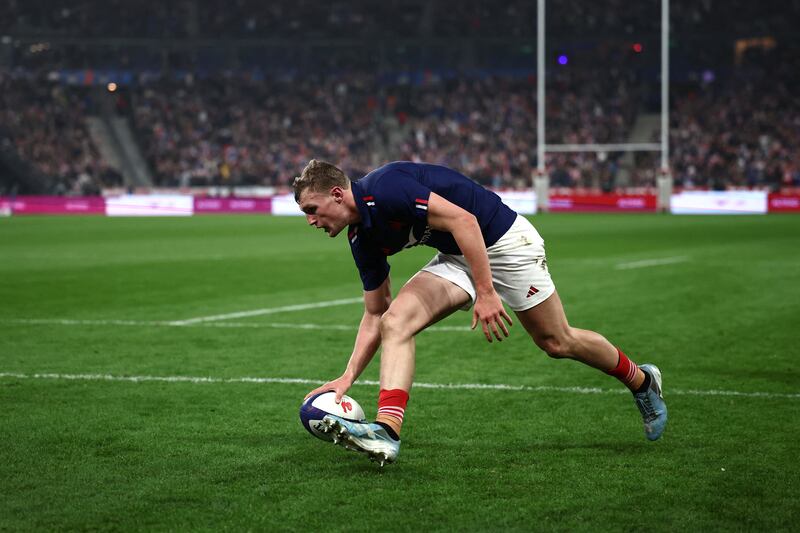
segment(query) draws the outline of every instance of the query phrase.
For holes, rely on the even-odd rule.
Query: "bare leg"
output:
[[[420,272],[405,284],[381,319],[381,338],[382,350],[380,368],[380,389],[401,389],[409,392],[412,385],[415,366],[415,335],[430,325],[444,318],[461,307],[469,301],[469,295],[461,288],[449,281],[428,272]]]
[[[571,327],[567,320],[558,293],[554,292],[548,299],[533,308],[516,313],[521,323],[537,345],[550,356],[556,358],[570,358],[606,372],[615,368],[619,357],[617,350],[606,338],[595,332]],[[637,374],[630,386],[634,391],[644,382],[645,376],[641,370],[637,370]]]

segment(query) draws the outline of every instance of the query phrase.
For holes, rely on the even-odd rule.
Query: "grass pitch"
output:
[[[399,463],[381,469],[364,458],[310,437],[300,426],[297,410],[311,383],[247,381],[240,378],[290,378],[323,381],[340,375],[349,356],[361,311],[358,303],[280,312],[283,307],[357,297],[361,287],[344,237],[332,240],[308,229],[300,218],[207,216],[182,219],[12,218],[0,223],[0,530],[578,530],[796,530],[800,518],[798,449],[800,400],[797,337],[800,326],[800,216],[682,217],[648,215],[558,215],[538,215],[532,220],[546,239],[549,265],[572,325],[598,330],[639,362],[654,362],[662,368],[671,421],[660,442],[646,442],[634,402],[615,380],[574,362],[549,360],[515,324],[510,340],[488,345],[480,332],[465,331],[471,315],[459,312],[417,339],[417,381],[431,385],[412,390]],[[394,291],[432,255],[432,249],[416,248],[392,257]],[[377,386],[357,385],[350,392],[374,417]],[[178,325],[174,322],[255,310],[262,313]],[[361,378],[377,380],[377,359]],[[465,383],[499,386],[475,390],[457,386]]]

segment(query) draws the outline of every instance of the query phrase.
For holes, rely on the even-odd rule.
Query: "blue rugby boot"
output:
[[[386,463],[391,463],[395,462],[399,453],[400,441],[392,438],[382,426],[376,423],[364,423],[351,421],[334,415],[328,414],[323,418],[321,431],[332,435],[334,444],[340,445],[350,450],[366,453],[372,461],[376,461],[382,466]]]
[[[650,386],[645,392],[639,393],[634,393],[634,399],[641,413],[644,425],[645,434],[648,440],[655,441],[660,437],[666,427],[667,419],[667,408],[662,395],[662,379],[660,370],[654,365],[650,364],[645,364],[638,366],[641,370],[650,376]]]

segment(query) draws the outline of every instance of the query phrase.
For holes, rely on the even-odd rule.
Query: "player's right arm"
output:
[[[376,290],[364,291],[364,313],[361,320],[352,353],[343,375],[311,391],[306,397],[322,392],[333,390],[336,394],[336,402],[338,403],[354,382],[361,374],[371,361],[380,345],[380,319],[391,303],[391,294],[390,280],[388,276]]]

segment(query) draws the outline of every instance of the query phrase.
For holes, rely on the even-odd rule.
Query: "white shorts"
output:
[[[493,245],[487,249],[491,272],[495,289],[503,301],[514,311],[522,311],[535,306],[547,299],[556,290],[548,271],[543,239],[534,227],[525,217],[518,215],[510,229]],[[446,279],[465,290],[472,299],[461,309],[466,310],[470,309],[476,298],[476,291],[469,266],[463,255],[454,255],[438,253],[422,270]]]

